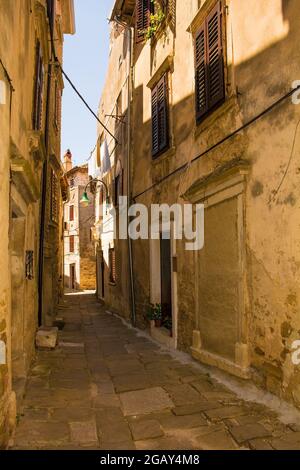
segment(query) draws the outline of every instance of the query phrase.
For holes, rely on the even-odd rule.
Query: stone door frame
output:
[[[174,260],[177,256],[177,252],[176,241],[172,235],[174,233],[173,226],[173,222],[171,222],[171,231],[168,226],[161,224],[160,231],[170,233],[171,249],[171,278],[172,300],[172,332],[173,336],[169,337],[162,333],[159,328],[155,328],[151,321],[151,336],[155,338],[158,341],[171,349],[177,349],[178,335],[178,310],[177,287],[177,273],[174,269]],[[160,303],[161,297],[161,282],[160,259],[160,239],[154,240],[150,238],[150,302],[154,304],[156,303]]]
[[[246,256],[245,230],[246,212],[246,193],[248,168],[243,165],[237,165],[236,167],[219,171],[217,176],[212,175],[193,184],[191,188],[185,193],[184,198],[193,203],[198,204],[202,203],[207,208],[214,206],[229,199],[237,198],[238,240],[239,271],[240,275],[238,290],[238,314],[237,335],[238,339],[235,346],[235,362],[205,350],[202,345],[201,332],[199,325],[199,314],[201,301],[197,287],[200,281],[199,276],[199,252],[194,251],[194,261],[196,282],[195,286],[196,316],[196,327],[193,333],[193,343],[191,349],[192,356],[196,359],[206,364],[217,367],[241,378],[249,378],[250,374],[249,367],[250,363],[248,339],[248,329],[246,301],[247,301]]]

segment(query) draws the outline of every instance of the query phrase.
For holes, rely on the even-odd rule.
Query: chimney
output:
[[[68,149],[65,154],[64,157],[64,163],[63,165],[66,172],[69,172],[73,167],[72,158],[72,154],[70,150],[71,149]]]

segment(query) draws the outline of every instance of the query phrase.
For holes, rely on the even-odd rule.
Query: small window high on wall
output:
[[[152,156],[156,157],[162,152],[168,148],[169,144],[169,136],[168,113],[168,91],[167,74],[165,74],[159,81],[156,86],[152,90],[151,96],[152,104],[151,102],[152,112]]]
[[[196,119],[198,123],[211,111],[223,102],[225,97],[224,74],[224,59],[222,29],[222,2],[218,2],[198,30],[195,37],[195,90],[196,112]]]

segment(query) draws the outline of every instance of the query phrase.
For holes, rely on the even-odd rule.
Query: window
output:
[[[52,30],[54,26],[55,8],[55,0],[47,0],[47,13],[49,20],[51,30]]]
[[[74,221],[74,205],[71,205],[69,208],[69,219],[70,223],[72,221]]]
[[[61,129],[60,128],[61,122],[61,90],[59,86],[58,82],[56,79],[55,86],[55,100],[54,107],[55,105],[54,114],[54,122],[57,130]]]
[[[72,234],[69,238],[69,251],[70,253],[74,253],[75,249],[75,236],[73,235]]]
[[[70,183],[70,187],[73,188],[75,183],[75,182],[74,178],[71,178]]]
[[[152,156],[155,157],[168,147],[169,143],[168,115],[168,96],[167,77],[166,73],[160,80],[156,86],[152,90]]]
[[[116,265],[115,254],[115,250],[114,248],[110,248],[109,251],[109,279],[111,283],[116,283]]]
[[[57,178],[54,171],[52,169],[51,171],[51,175],[50,182],[51,186],[50,213],[51,221],[57,223],[58,221],[58,183]]]
[[[34,252],[30,250],[28,250],[27,252],[26,250],[25,265],[25,276],[27,280],[32,280],[34,277]]]
[[[147,31],[150,25],[151,19],[151,15],[155,15],[158,14],[158,9],[163,11],[164,18],[171,14],[173,15],[175,12],[175,4],[176,0],[137,0],[136,7],[136,43],[143,42],[147,36]]]
[[[150,24],[150,22],[151,0],[137,0],[136,9],[136,43],[143,42],[145,38],[145,33]]]
[[[218,2],[198,31],[195,38],[195,65],[196,69],[195,74],[196,115],[197,122],[210,111],[223,102],[225,97],[224,76],[224,63],[222,37],[222,3]]]
[[[43,102],[44,69],[42,55],[41,46],[39,41],[37,41],[36,50],[36,60],[35,83],[34,95],[33,112],[33,130],[40,130],[42,127]]]

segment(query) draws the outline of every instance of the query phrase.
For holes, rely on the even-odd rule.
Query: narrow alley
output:
[[[63,313],[65,325],[59,336],[59,345],[54,351],[38,351],[29,375],[25,397],[19,413],[14,449],[62,449],[66,450],[87,449],[191,450],[212,449],[299,449],[300,429],[296,426],[284,426],[273,412],[261,405],[245,402],[197,368],[196,363],[191,359],[190,364],[182,364],[177,358],[137,331],[124,324],[120,319],[99,306],[93,294],[71,294],[66,297]]]

